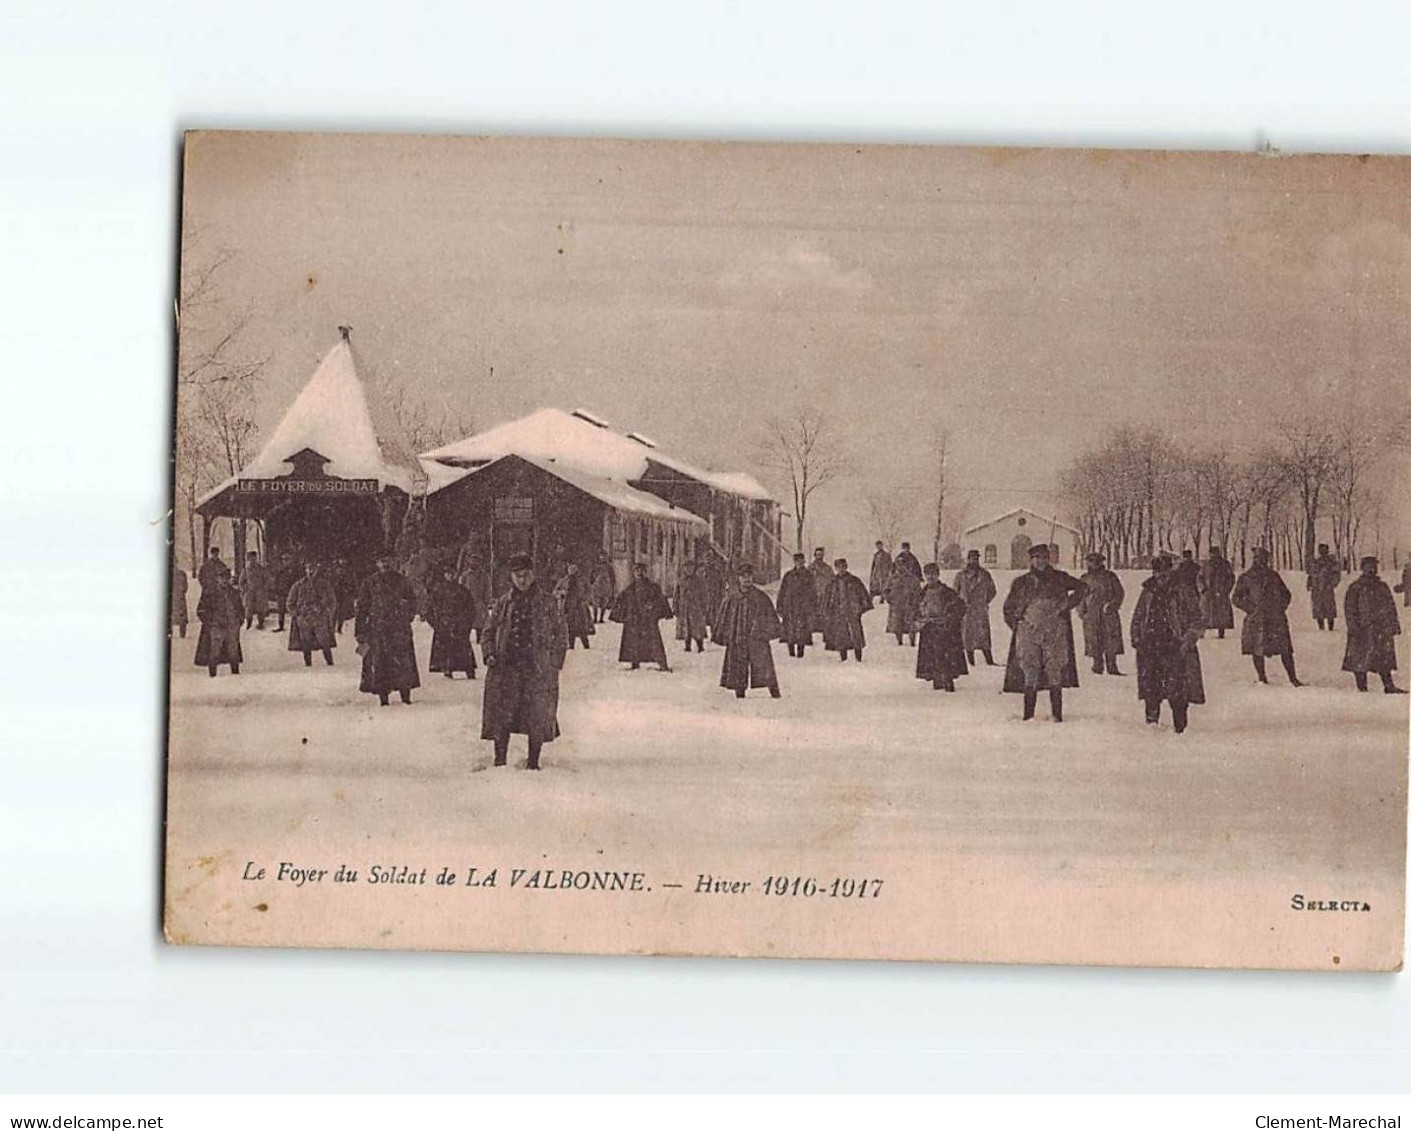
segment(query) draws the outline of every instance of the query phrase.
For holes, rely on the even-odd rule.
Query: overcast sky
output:
[[[587,408],[700,464],[756,472],[771,488],[783,486],[752,458],[758,418],[804,400],[823,408],[843,427],[857,470],[818,498],[813,540],[856,552],[871,543],[862,497],[915,481],[938,420],[955,433],[953,480],[965,488],[972,522],[1020,505],[1065,514],[1053,491],[1059,471],[1111,421],[1157,422],[1190,444],[1254,447],[1278,411],[1314,399],[1405,402],[1411,342],[1411,181],[1405,161],[1029,150],[458,139],[409,136],[202,134],[187,141],[185,221],[201,234],[192,262],[223,247],[237,253],[221,273],[224,309],[252,313],[246,348],[270,359],[258,411],[272,425],[347,322],[362,359],[485,427],[544,405]],[[911,538],[930,541],[919,517]]]

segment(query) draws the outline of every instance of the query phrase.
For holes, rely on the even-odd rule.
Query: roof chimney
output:
[[[582,408],[577,408],[570,414],[574,417],[601,429],[606,429],[610,427],[609,423],[605,420]]]
[[[340,325],[338,328],[341,338],[345,342],[350,342],[351,327],[347,325]]]
[[[640,433],[634,431],[626,433],[628,438],[648,448],[654,449],[659,446],[656,442]]]

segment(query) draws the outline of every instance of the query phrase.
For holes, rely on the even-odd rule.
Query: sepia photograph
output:
[[[173,428],[164,928],[172,944],[1391,971],[1402,967],[1405,913],[1411,486],[1411,162],[1407,158],[1112,150],[196,131],[184,140]]]

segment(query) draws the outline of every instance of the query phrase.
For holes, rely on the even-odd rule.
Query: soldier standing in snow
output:
[[[185,571],[174,565],[171,594],[171,621],[178,629],[180,638],[185,638],[189,621],[188,600],[189,581]]]
[[[1037,543],[1029,551],[1031,569],[1014,580],[1003,607],[1004,618],[1012,632],[1003,688],[1005,692],[1024,694],[1024,720],[1034,719],[1038,691],[1048,689],[1054,722],[1063,721],[1063,688],[1079,686],[1070,613],[1084,599],[1085,583],[1051,565],[1049,546]]]
[[[825,547],[816,547],[814,553],[814,557],[808,568],[814,582],[815,594],[815,618],[814,627],[815,631],[826,632],[825,613],[824,608],[827,591],[833,576],[833,570],[825,560]]]
[[[1339,563],[1330,553],[1327,544],[1319,544],[1317,555],[1307,570],[1306,587],[1311,593],[1312,614],[1319,630],[1334,630],[1337,613],[1336,590],[1341,581],[1341,569]]]
[[[694,641],[699,652],[704,652],[704,640],[709,631],[709,623],[711,619],[710,599],[707,580],[694,560],[687,560],[682,566],[682,573],[677,585],[674,605],[676,639],[683,641],[685,650],[689,652]]]
[[[1170,557],[1160,553],[1152,561],[1152,576],[1145,580],[1131,619],[1131,639],[1136,656],[1138,697],[1144,700],[1146,723],[1158,724],[1163,700],[1170,703],[1175,733],[1184,733],[1188,723],[1188,705],[1206,702],[1197,643],[1204,632],[1199,602],[1171,568]]]
[[[737,568],[737,583],[728,590],[720,606],[716,640],[725,646],[720,683],[722,687],[734,691],[737,698],[745,698],[749,688],[767,687],[772,698],[781,698],[777,675],[771,652],[771,641],[780,638],[781,621],[768,596],[753,583],[753,566],[742,562]]]
[[[1085,642],[1085,655],[1093,660],[1092,671],[1096,674],[1108,673],[1120,677],[1117,656],[1124,652],[1120,607],[1126,595],[1117,574],[1106,567],[1104,556],[1096,551],[1086,555],[1087,570],[1082,577],[1087,589],[1077,611],[1082,623]]]
[[[1198,587],[1204,628],[1217,630],[1219,639],[1224,639],[1226,631],[1234,626],[1233,609],[1229,598],[1235,582],[1235,572],[1219,546],[1212,546],[1209,551],[1209,558],[1201,568],[1198,578]]]
[[[240,586],[245,613],[244,627],[249,630],[254,624],[263,631],[268,610],[268,572],[265,566],[259,562],[257,551],[248,551],[246,564],[240,579]]]
[[[376,572],[364,582],[356,602],[354,632],[363,658],[360,691],[378,695],[380,705],[388,705],[391,692],[395,690],[404,704],[411,704],[411,691],[420,685],[411,625],[416,613],[416,597],[409,582],[396,568],[396,559],[390,552],[378,557]]]
[[[486,669],[481,738],[494,742],[494,765],[506,766],[510,734],[526,734],[528,745],[527,769],[540,770],[541,747],[560,735],[557,719],[559,676],[567,652],[567,627],[555,599],[536,584],[532,559],[526,554],[515,554],[509,561],[511,588],[493,604],[482,635],[482,648]]]
[[[1360,576],[1350,584],[1344,597],[1344,605],[1347,642],[1342,669],[1353,673],[1358,691],[1368,691],[1368,672],[1379,674],[1385,694],[1406,694],[1405,690],[1395,685],[1391,673],[1396,669],[1395,638],[1401,631],[1395,600],[1389,587],[1378,575],[1379,563],[1377,557],[1367,556],[1360,560]]]
[[[196,613],[201,625],[194,660],[195,665],[206,667],[210,676],[215,678],[219,665],[229,664],[232,674],[238,675],[243,657],[240,642],[240,633],[244,618],[244,611],[239,591],[229,573],[222,565],[222,571],[210,571],[207,583],[202,585]]]
[[[276,631],[284,631],[287,611],[287,594],[302,574],[302,571],[289,552],[285,552],[281,557],[281,564],[274,570],[270,579],[273,589],[276,605],[277,622]]]
[[[472,626],[477,622],[475,599],[471,592],[458,581],[454,566],[449,563],[431,576],[428,584],[427,619],[434,629],[428,666],[429,672],[441,672],[446,679],[454,679],[455,671],[464,671],[468,680],[476,679],[477,664],[471,639]]]
[[[980,551],[972,550],[967,553],[966,566],[955,576],[954,589],[966,604],[966,613],[962,625],[962,639],[967,661],[973,665],[975,651],[981,651],[988,666],[996,666],[992,651],[989,605],[997,595],[997,589],[991,574],[980,565]]]
[[[564,615],[568,636],[569,648],[573,649],[577,640],[581,640],[586,651],[590,648],[589,637],[596,633],[582,576],[576,563],[569,563],[565,574],[554,587],[554,594]]]
[[[659,586],[647,577],[647,565],[639,562],[633,566],[633,581],[614,600],[610,616],[613,621],[623,625],[618,661],[630,663],[630,670],[638,670],[642,662],[656,662],[662,672],[670,671],[658,622],[671,616],[671,609]]]
[[[902,645],[904,635],[907,643],[914,646],[917,641],[915,614],[921,595],[921,581],[907,569],[896,564],[886,588],[886,598],[888,606],[887,633],[896,636],[898,645]]]
[[[290,623],[287,650],[302,653],[305,665],[311,667],[313,650],[320,650],[328,666],[333,664],[332,649],[336,644],[334,629],[337,598],[332,586],[315,563],[308,562],[304,576],[293,584],[287,596],[287,605],[290,615]]]
[[[835,573],[828,583],[823,602],[824,638],[826,650],[839,652],[841,662],[847,660],[849,651],[853,652],[858,662],[862,661],[866,642],[861,616],[873,607],[871,597],[862,581],[848,571],[848,564],[846,558],[839,558],[834,563]]]
[[[921,591],[915,616],[921,628],[915,671],[916,678],[931,681],[933,689],[954,692],[954,678],[967,674],[968,668],[961,636],[962,621],[966,613],[966,604],[955,591],[940,580],[937,563],[928,563],[924,568],[926,583]]]
[[[869,593],[874,598],[880,598],[884,600],[888,583],[891,578],[893,563],[891,556],[884,547],[883,542],[879,540],[875,544],[876,548],[872,559],[869,577]]]
[[[1266,657],[1276,655],[1280,657],[1292,687],[1303,686],[1297,677],[1293,649],[1286,611],[1291,601],[1291,594],[1279,574],[1269,566],[1270,554],[1266,548],[1258,547],[1252,551],[1252,566],[1238,579],[1232,595],[1232,604],[1246,613],[1241,634],[1242,653],[1251,656],[1259,682],[1267,684]]]
[[[1403,566],[1401,583],[1394,588],[1395,592],[1404,593],[1403,602],[1405,606],[1411,607],[1411,560],[1408,560],[1406,564]]]
[[[806,566],[805,555],[800,552],[793,555],[793,567],[786,573],[781,581],[778,597],[778,611],[782,621],[783,638],[792,657],[803,658],[805,648],[813,644],[814,625],[817,617],[817,600],[813,578]]]
[[[604,624],[616,593],[616,580],[612,565],[606,553],[600,553],[592,569],[590,577],[590,589],[591,607],[595,624]]]

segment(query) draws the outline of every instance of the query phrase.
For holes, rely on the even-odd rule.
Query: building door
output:
[[[1023,533],[1017,535],[1012,539],[1010,551],[1011,557],[1010,569],[1027,570],[1029,566],[1028,553],[1032,543],[1030,538]]]

